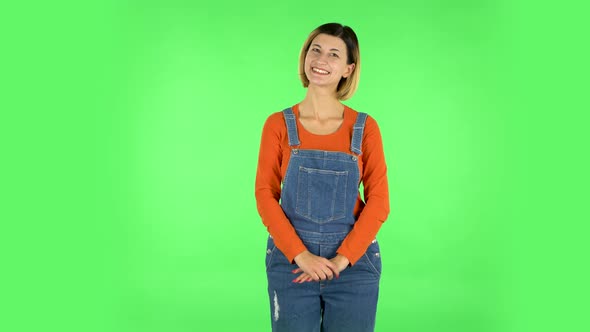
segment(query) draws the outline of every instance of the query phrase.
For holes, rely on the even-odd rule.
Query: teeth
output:
[[[313,71],[321,74],[329,74],[329,72],[327,71],[316,68],[312,68]]]

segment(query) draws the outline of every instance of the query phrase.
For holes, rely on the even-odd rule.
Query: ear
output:
[[[353,63],[349,65],[347,65],[347,69],[345,73],[341,76],[344,78],[347,78],[349,76],[353,73],[355,68],[355,64]]]

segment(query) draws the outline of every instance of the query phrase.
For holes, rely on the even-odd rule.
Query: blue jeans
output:
[[[275,247],[273,240],[269,237],[267,246],[266,267],[268,279],[268,290],[270,301],[272,332],[366,332],[374,330],[377,301],[378,297],[381,268],[381,261],[378,242],[374,241],[363,256],[355,265],[342,271],[338,279],[328,280],[317,282],[295,283],[291,282],[297,275],[291,272],[298,266],[290,263],[280,250]],[[334,257],[339,246],[347,233],[318,233],[303,231],[298,231],[299,235],[310,252],[317,255],[328,258]]]

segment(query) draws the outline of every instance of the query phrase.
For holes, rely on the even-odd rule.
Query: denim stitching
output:
[[[366,260],[373,271],[379,277],[381,273],[378,270],[371,261],[367,254],[365,252],[364,256],[366,259]]]
[[[270,267],[271,267],[275,254],[276,248],[276,244],[275,246],[274,242],[271,251],[271,253],[268,253],[266,254],[271,256],[268,259],[268,263],[266,267],[266,271],[268,272]]]
[[[336,216],[333,207],[331,210],[330,216],[322,220],[319,218],[312,217],[311,212],[312,208],[311,207],[312,202],[311,195],[311,178],[310,174],[314,174],[331,175],[336,177],[336,184],[333,190],[333,196],[338,195],[338,189],[337,185],[340,177],[347,177],[349,171],[336,171],[319,169],[309,168],[303,166],[299,166],[299,174],[306,173],[307,177],[307,193],[306,202],[300,202],[303,200],[298,193],[296,197],[295,213],[315,223],[321,224],[344,218],[346,214],[344,210]],[[345,205],[347,196],[346,192],[348,180],[344,182],[343,198],[339,204]],[[298,188],[301,180],[298,174],[297,186]],[[301,211],[301,204],[306,204],[304,211]],[[335,207],[336,201],[335,197],[333,199],[332,205]]]

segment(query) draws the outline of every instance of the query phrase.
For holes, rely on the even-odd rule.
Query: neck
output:
[[[299,108],[301,113],[314,118],[323,119],[331,117],[342,117],[343,106],[339,100],[336,97],[335,91],[323,89],[317,87],[309,86],[305,98],[300,104]]]

